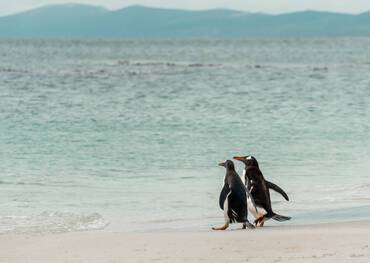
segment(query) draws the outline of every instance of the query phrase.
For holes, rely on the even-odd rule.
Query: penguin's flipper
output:
[[[280,222],[290,220],[291,218],[291,217],[275,214],[274,214],[271,218],[275,220]]]
[[[288,201],[289,201],[289,197],[288,196],[285,192],[285,191],[275,184],[268,181],[266,181],[267,186],[269,189],[273,189],[275,191],[279,193]]]
[[[222,210],[224,210],[224,204],[227,197],[230,191],[230,189],[228,185],[226,184],[225,183],[221,191],[219,199],[219,205]]]

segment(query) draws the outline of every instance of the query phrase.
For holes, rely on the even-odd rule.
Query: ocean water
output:
[[[211,226],[223,224],[223,214],[217,205],[225,171],[217,163],[238,154],[253,155],[258,159],[265,177],[284,188],[292,201],[286,202],[279,194],[272,193],[273,207],[276,212],[294,217],[287,224],[326,222],[370,218],[370,38],[342,39],[232,40],[174,40],[140,41],[0,40],[0,232],[59,232],[103,229],[107,231],[208,230]],[[237,170],[241,173],[243,166],[237,162]]]

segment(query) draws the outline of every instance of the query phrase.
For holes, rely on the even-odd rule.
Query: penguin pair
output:
[[[229,160],[219,164],[220,165],[226,167],[226,172],[223,189],[220,194],[219,203],[221,209],[224,210],[225,224],[224,226],[217,228],[212,228],[215,230],[223,230],[227,229],[230,223],[238,222],[243,224],[243,229],[255,227],[248,221],[248,209],[256,219],[254,222],[256,226],[263,226],[265,221],[271,218],[278,221],[285,221],[290,219],[290,217],[279,215],[272,211],[269,189],[272,189],[279,193],[289,202],[289,198],[285,192],[278,186],[264,179],[263,175],[259,168],[257,160],[252,156],[235,156],[234,159],[243,162],[245,166],[243,173],[245,180],[245,186],[235,170],[234,163]]]

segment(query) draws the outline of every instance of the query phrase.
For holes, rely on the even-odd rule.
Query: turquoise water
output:
[[[281,186],[290,196],[292,202],[286,202],[277,194],[272,194],[274,210],[294,218],[286,224],[347,220],[370,217],[370,78],[370,39],[351,39],[195,41],[92,41],[1,40],[0,46],[0,232],[60,232],[98,229],[126,231],[184,230],[191,229],[207,230],[212,225],[223,223],[223,215],[217,204],[224,172],[216,163],[237,154],[252,154],[259,160],[265,177]],[[241,174],[242,167],[238,162],[237,167]]]

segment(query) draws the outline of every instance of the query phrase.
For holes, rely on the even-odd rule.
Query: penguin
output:
[[[235,170],[234,163],[230,160],[226,160],[218,165],[226,168],[226,174],[224,180],[224,185],[221,191],[219,199],[219,204],[220,208],[224,211],[225,224],[220,227],[213,227],[212,230],[226,230],[231,223],[238,222],[243,224],[243,229],[247,228],[255,228],[248,220],[247,193],[245,186],[242,181],[240,177]]]
[[[245,175],[245,174],[247,166],[255,166],[259,168],[259,165],[255,157],[251,156],[244,156],[238,157],[240,156],[236,156],[232,159],[238,160],[244,163],[245,164],[245,168],[243,171],[243,176],[246,180]],[[265,179],[266,184],[269,189],[273,189],[275,191],[279,193],[283,196],[286,201],[289,201],[289,197],[288,196],[284,190],[275,184],[266,180]]]
[[[271,218],[277,221],[283,221],[290,220],[291,217],[284,216],[276,214],[272,209],[270,196],[269,189],[272,189],[279,193],[289,202],[289,196],[278,186],[266,180],[265,179],[260,169],[257,161],[255,157],[251,156],[236,156],[232,158],[240,161],[245,164],[245,168],[243,174],[245,181],[246,186],[251,198],[247,200],[250,205],[253,200],[257,208],[257,214],[254,209],[250,210],[253,215],[256,219],[254,222],[256,226],[258,225],[262,227],[265,221]]]

